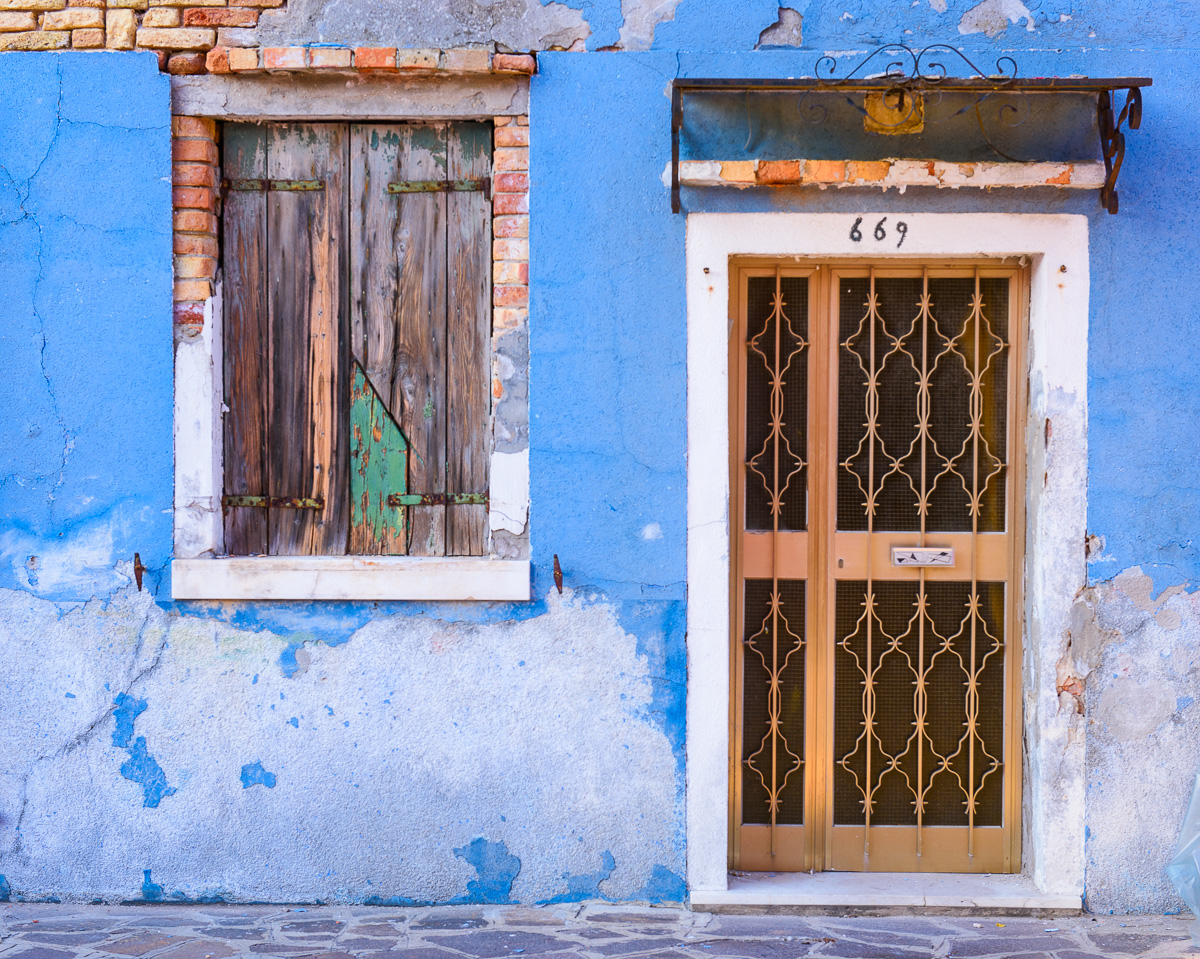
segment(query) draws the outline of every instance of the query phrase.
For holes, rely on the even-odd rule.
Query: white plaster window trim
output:
[[[479,557],[224,557],[221,499],[223,487],[222,367],[222,293],[220,281],[205,304],[203,329],[197,338],[176,335],[174,417],[175,463],[174,504],[174,557],[171,568],[173,600],[302,600],[529,601],[531,594],[531,561]],[[367,115],[380,122],[453,118],[491,120],[494,116],[528,114],[528,81],[523,78],[505,78],[484,85],[509,95],[494,111],[481,116],[475,101],[463,115],[450,111],[424,84],[408,83],[404,89],[424,95],[407,115],[381,117],[378,98],[355,90],[331,104],[335,116],[320,116],[321,120],[353,121]],[[189,100],[210,87],[173,84],[173,115],[210,115],[222,120],[311,119],[291,83],[281,91],[276,84],[234,84],[240,92],[236,117],[199,97],[200,104]],[[508,454],[492,449],[489,464],[489,530],[521,534],[528,523],[530,496],[528,450]],[[442,85],[440,98],[459,92],[460,85]]]
[[[1022,804],[1024,872],[1040,895],[1080,905],[1084,886],[1084,747],[1072,718],[1059,708],[1054,674],[1076,594],[1085,585],[1087,373],[1089,279],[1088,222],[1083,215],[889,213],[889,224],[903,219],[909,227],[902,250],[851,240],[849,233],[857,214],[701,213],[688,215],[686,247],[688,400],[688,545],[687,836],[689,888],[696,900],[715,905],[728,896],[730,521],[728,472],[709,465],[729,462],[728,400],[729,262],[735,256],[834,258],[966,258],[1026,256],[1031,265],[1027,447],[1028,463],[1023,688],[1026,753]],[[1048,452],[1044,424],[1053,416],[1053,448]],[[886,214],[864,212],[862,223],[870,226]]]

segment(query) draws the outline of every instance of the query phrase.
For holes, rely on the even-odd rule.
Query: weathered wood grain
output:
[[[224,381],[224,493],[231,495],[267,495],[267,393],[269,372],[267,342],[266,194],[258,192],[232,192],[225,197],[222,222],[224,293],[223,377]],[[266,130],[258,124],[227,124],[224,128],[223,174],[230,178],[260,178],[266,175]],[[224,515],[225,552],[231,555],[262,554],[268,552],[267,510],[255,508],[231,508]]]
[[[354,125],[351,129],[352,153],[352,253],[353,351],[373,384],[382,392],[387,408],[409,442],[408,490],[421,493],[445,492],[446,434],[445,360],[446,352],[446,197],[444,193],[387,194],[387,184],[392,181],[446,179],[447,169],[445,124],[437,125]],[[409,552],[415,556],[445,554],[445,507],[416,507],[409,509]],[[375,544],[373,550],[392,551],[396,544]]]
[[[269,406],[270,413],[269,492],[274,496],[324,498],[323,510],[272,508],[268,515],[270,550],[273,554],[344,554],[348,546],[349,395],[346,282],[349,208],[347,190],[348,137],[345,125],[284,124],[268,127],[267,177],[285,180],[317,179],[326,185],[320,192],[273,190],[267,195],[271,372]]]
[[[482,192],[452,192],[447,195],[447,313],[447,490],[456,493],[485,493],[488,489],[488,442],[491,401],[490,378],[491,292],[491,203]],[[492,126],[485,123],[457,123],[448,127],[448,178],[455,180],[477,180],[491,175]],[[447,506],[446,529],[446,555],[483,555],[487,546],[487,507],[480,505]]]
[[[355,359],[352,363],[350,423],[350,552],[357,554],[395,554],[403,552],[406,539],[405,508],[387,504],[389,493],[407,493],[408,445],[398,425],[388,412],[385,403],[369,380],[362,366]]]

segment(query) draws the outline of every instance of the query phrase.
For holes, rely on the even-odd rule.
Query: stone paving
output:
[[[850,959],[917,959],[922,957],[1031,959],[1158,958],[1192,955],[1187,916],[1037,918],[902,916],[876,918],[716,915],[674,909],[578,904],[533,908],[514,906],[406,908],[201,905],[92,906],[12,903],[0,906],[0,959],[87,959],[112,956],[175,959],[230,959],[234,957],[286,957],[290,959],[497,959],[515,956],[542,959],[614,959],[634,956],[661,959],[790,959],[805,956]]]

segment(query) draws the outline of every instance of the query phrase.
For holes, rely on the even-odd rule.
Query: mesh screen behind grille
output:
[[[864,824],[864,802],[870,795],[872,825],[917,825],[917,799],[924,798],[923,825],[967,826],[967,804],[974,795],[977,826],[1001,826],[1004,711],[1004,583],[978,583],[979,613],[971,615],[971,582],[927,582],[923,657],[917,605],[921,584],[916,581],[875,582],[870,656],[867,649],[866,581],[840,581],[836,589],[834,824]],[[978,690],[977,718],[969,723],[968,680],[974,672]],[[918,733],[917,680],[925,677],[924,733]]]
[[[786,531],[806,530],[807,508],[807,393],[808,278],[801,277],[780,277],[783,322],[779,323],[779,348],[776,352],[775,277],[750,277],[748,285],[746,364],[745,529],[770,531],[773,527],[771,504],[777,490],[781,506],[778,529]],[[776,436],[772,424],[772,397],[774,376],[777,370],[781,380],[782,419],[781,434]]]
[[[839,283],[838,529],[852,531],[868,529],[867,495],[875,497],[875,531],[919,531],[921,502],[927,499],[927,531],[972,531],[971,495],[979,490],[979,532],[1002,532],[1005,528],[1009,282],[1008,278],[980,278],[980,309],[975,310],[975,278],[931,278],[928,282],[929,310],[922,310],[923,281],[917,277],[875,279],[876,308],[870,308],[870,278],[842,278]],[[971,393],[978,370],[980,409],[978,438],[972,424]],[[923,416],[919,387],[923,374],[928,380],[928,408]],[[872,410],[867,385],[874,375],[878,398]],[[922,441],[921,422],[928,428]]]
[[[749,824],[770,824],[770,794],[776,792],[779,802],[776,818],[777,824],[802,824],[804,803],[805,657],[805,581],[778,580],[779,602],[777,622],[771,613],[772,580],[746,579],[744,586],[742,788],[742,822]],[[779,736],[772,736],[769,698],[772,672],[778,676],[780,687]]]

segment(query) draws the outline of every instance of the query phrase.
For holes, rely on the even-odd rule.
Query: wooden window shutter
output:
[[[226,126],[224,244],[226,319],[226,495],[322,499],[322,509],[275,506],[226,510],[226,552],[482,555],[486,550],[490,395],[490,203],[485,188],[492,169],[490,123],[431,124]],[[430,494],[443,500],[433,505],[400,506],[387,502],[391,494]],[[472,493],[477,503],[444,505],[445,498]],[[321,190],[295,186],[320,180]]]

